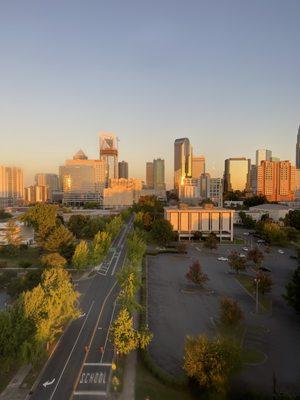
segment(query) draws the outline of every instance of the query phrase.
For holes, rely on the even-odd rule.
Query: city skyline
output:
[[[97,158],[97,133],[101,130],[114,131],[120,138],[120,156],[127,161],[134,160],[131,171],[132,176],[144,178],[144,160],[160,156],[165,159],[167,185],[172,185],[173,154],[172,143],[177,137],[189,137],[196,154],[205,154],[207,161],[207,170],[217,176],[222,176],[224,159],[239,156],[253,159],[256,148],[269,148],[282,159],[289,159],[294,163],[295,135],[299,125],[299,84],[298,73],[300,66],[298,22],[300,13],[300,3],[291,0],[283,3],[276,1],[262,3],[254,0],[251,4],[232,1],[230,7],[212,2],[189,2],[189,8],[184,3],[167,1],[157,6],[133,1],[130,8],[120,5],[93,3],[87,8],[77,3],[60,2],[60,7],[53,3],[39,4],[30,1],[25,4],[8,2],[2,6],[0,30],[2,31],[0,73],[4,78],[2,84],[0,130],[3,141],[0,151],[1,163],[23,167],[26,184],[31,184],[35,172],[57,172],[58,165],[81,148],[92,158]],[[111,27],[112,19],[114,23],[113,33]]]

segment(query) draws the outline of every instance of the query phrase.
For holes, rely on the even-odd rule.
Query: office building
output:
[[[131,178],[129,179],[111,179],[109,182],[109,187],[103,189],[103,208],[109,208],[120,209],[125,208],[131,206],[139,200],[141,194],[142,188],[142,181],[139,179]]]
[[[154,188],[154,177],[153,166],[153,162],[147,162],[146,165],[146,184],[147,188],[152,189]]]
[[[272,156],[272,152],[271,150],[263,149],[259,149],[257,150],[256,151],[256,166],[259,166],[261,163],[261,161],[270,161]]]
[[[0,201],[1,207],[5,207],[12,206],[18,204],[23,201],[24,193],[23,170],[19,168],[15,167],[4,166],[0,166]]]
[[[200,186],[200,179],[190,178],[183,178],[181,185],[179,187],[179,198],[184,201],[191,200],[199,200],[201,199]]]
[[[155,191],[161,191],[166,189],[165,178],[165,164],[163,159],[158,158],[153,160],[153,186]]]
[[[26,204],[44,203],[48,201],[49,199],[49,190],[48,186],[38,185],[31,185],[33,186],[26,187],[25,190],[25,196],[24,196]]]
[[[59,191],[60,187],[59,186],[59,178],[57,174],[49,173],[39,173],[35,175],[35,184],[38,186],[47,186],[48,188],[49,196],[49,200],[53,200],[52,199],[53,192],[55,192]]]
[[[128,163],[126,161],[122,161],[118,163],[118,178],[121,178],[128,179]]]
[[[246,191],[250,191],[250,184],[251,164],[251,160],[244,158],[230,158],[225,160],[224,185],[224,192],[239,191],[243,192]]]
[[[185,178],[189,178],[192,177],[192,147],[188,138],[181,138],[175,140],[174,145],[174,187],[178,194],[180,190],[180,186]]]
[[[299,125],[297,137],[296,150],[296,168],[299,169],[300,169],[300,125]]]
[[[108,185],[109,179],[114,179],[118,178],[118,156],[117,139],[115,135],[111,133],[105,133],[103,132],[99,134],[100,150],[100,160],[105,161],[105,168],[106,184]]]
[[[221,178],[210,178],[209,197],[218,207],[222,207],[223,205],[223,182]]]
[[[200,157],[193,156],[192,159],[192,178],[194,178],[196,179],[200,177],[200,175],[205,173],[205,157],[203,156],[198,156]]]
[[[86,202],[91,201],[100,202],[107,177],[106,172],[106,160],[90,160],[81,150],[75,154],[72,160],[67,160],[64,166],[59,166],[61,186],[63,191],[63,203],[73,205],[80,205]]]
[[[258,167],[257,178],[257,193],[266,196],[268,201],[292,201],[295,199],[296,181],[295,183],[296,175],[296,168],[291,165],[290,161],[262,161]]]
[[[196,232],[201,232],[204,237],[209,235],[210,233],[214,233],[221,239],[233,241],[233,232],[234,210],[214,208],[212,204],[208,204],[203,207],[188,207],[184,206],[180,207],[164,207],[164,218],[170,222],[174,231],[178,233],[179,238],[192,238]]]

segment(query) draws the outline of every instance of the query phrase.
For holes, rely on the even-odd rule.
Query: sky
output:
[[[0,6],[0,164],[15,165],[24,168],[26,185],[31,184],[35,172],[58,172],[58,168],[80,148],[91,158],[98,158],[98,131],[113,131],[119,138],[119,159],[128,161],[130,177],[145,178],[145,162],[160,157],[165,159],[167,184],[171,185],[173,178],[173,143],[176,138],[188,136],[193,146],[195,155],[206,155],[207,169],[214,177],[222,176],[225,158],[246,156],[253,159],[256,148],[270,148],[275,156],[295,162],[295,145],[300,115],[300,1],[296,0],[151,0],[87,1],[67,0],[1,0]]]

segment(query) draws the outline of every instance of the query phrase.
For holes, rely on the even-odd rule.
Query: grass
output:
[[[138,400],[144,400],[148,398],[150,400],[194,400],[197,398],[190,392],[189,388],[183,389],[175,388],[165,385],[152,375],[144,365],[141,360],[138,359],[136,370],[136,376],[135,399]]]
[[[30,247],[29,248],[25,250],[21,250],[17,253],[14,255],[8,255],[1,253],[0,254],[0,261],[8,262],[7,263],[7,267],[19,267],[19,263],[22,262],[27,261],[31,263],[32,263],[31,267],[39,267],[40,265],[39,263],[40,253],[38,248]]]
[[[241,274],[243,275],[236,275],[236,278],[241,285],[255,298],[255,290],[253,287],[253,277],[247,275]],[[271,312],[272,310],[272,303],[271,299],[267,296],[260,293],[259,294],[259,307],[262,312]]]

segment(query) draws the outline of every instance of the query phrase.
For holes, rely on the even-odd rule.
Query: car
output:
[[[248,252],[250,250],[246,247],[245,246],[242,250],[246,252]]]
[[[243,235],[248,236],[251,234],[248,232],[244,232]]]
[[[271,270],[265,267],[259,267],[259,270],[265,272],[271,272]]]
[[[262,239],[258,239],[260,240],[257,240],[257,244],[264,244],[265,242],[266,241]]]
[[[284,251],[280,249],[278,251],[279,254],[284,254]]]
[[[224,257],[220,257],[219,256],[218,261],[228,261],[228,258]]]
[[[245,254],[241,253],[239,255],[240,258],[245,258],[247,256]]]

